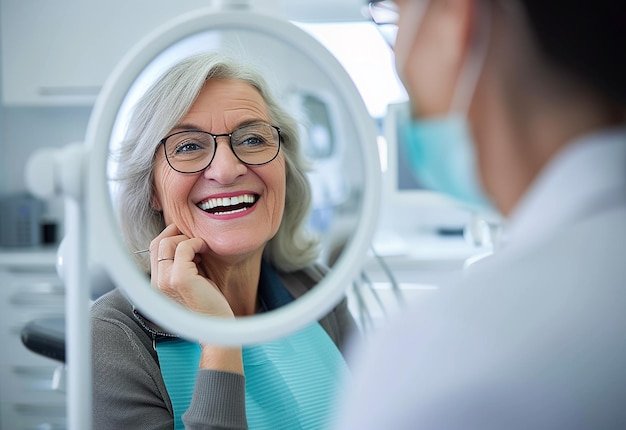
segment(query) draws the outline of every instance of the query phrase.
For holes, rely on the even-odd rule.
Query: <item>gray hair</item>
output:
[[[262,76],[248,65],[241,63],[230,57],[217,53],[204,53],[186,59],[174,66],[155,82],[141,98],[135,107],[130,120],[127,133],[119,152],[117,180],[119,184],[117,196],[117,211],[124,238],[131,252],[148,248],[149,244],[165,227],[163,214],[153,208],[151,204],[154,191],[153,172],[156,151],[160,141],[181,119],[190,109],[206,81],[213,79],[232,79],[246,82],[258,90],[267,105],[271,121],[281,128],[281,147],[286,161],[286,192],[284,213],[278,232],[267,244],[264,251],[264,258],[280,270],[291,271],[305,267],[316,260],[319,252],[318,241],[306,227],[311,207],[311,189],[306,175],[308,165],[300,147],[297,122],[279,105]],[[150,271],[149,257],[139,254],[136,259],[146,273]]]

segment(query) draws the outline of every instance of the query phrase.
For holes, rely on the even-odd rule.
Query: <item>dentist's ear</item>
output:
[[[477,23],[477,2],[482,0],[435,0],[434,3],[441,9],[441,17],[442,23],[439,36],[441,41],[440,48],[445,59],[451,68],[455,68],[459,71],[466,58],[470,54],[471,44],[474,37],[473,32],[477,31],[475,27]]]
[[[406,64],[404,68],[408,93],[415,98],[416,106],[420,106],[420,115],[426,117],[440,116],[449,113],[453,105],[454,94],[457,87],[463,66],[471,54],[471,45],[475,28],[477,0],[431,0],[419,24],[419,30],[415,30],[415,40],[406,56]],[[409,19],[404,21],[409,26]]]

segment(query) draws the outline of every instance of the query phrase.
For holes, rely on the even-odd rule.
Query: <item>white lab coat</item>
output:
[[[356,369],[337,428],[341,430],[392,429],[626,429],[626,127],[579,139],[562,152],[535,182],[510,219],[506,243],[500,251],[475,265],[458,284],[441,287],[431,301],[410,309],[375,335],[369,344],[357,349],[353,355]]]

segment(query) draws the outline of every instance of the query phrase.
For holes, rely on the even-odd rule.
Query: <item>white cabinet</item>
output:
[[[64,393],[53,389],[53,378],[55,370],[63,364],[34,353],[25,348],[21,341],[21,329],[28,322],[34,319],[63,316],[65,289],[55,270],[55,253],[51,251],[38,251],[8,252],[0,251],[0,342],[1,346],[0,361],[0,430],[42,429],[62,429],[66,427],[66,402]]]
[[[2,92],[5,105],[11,106],[92,105],[106,79],[120,59],[141,39],[156,28],[172,18],[194,9],[210,6],[211,0],[113,0],[105,1],[87,0],[83,1],[67,0],[0,0],[2,68]]]

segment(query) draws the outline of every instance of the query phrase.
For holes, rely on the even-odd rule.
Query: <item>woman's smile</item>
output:
[[[248,214],[254,207],[259,198],[259,195],[254,193],[230,193],[212,196],[198,203],[196,206],[214,218],[219,219],[223,217],[230,219],[234,217],[244,216]]]

